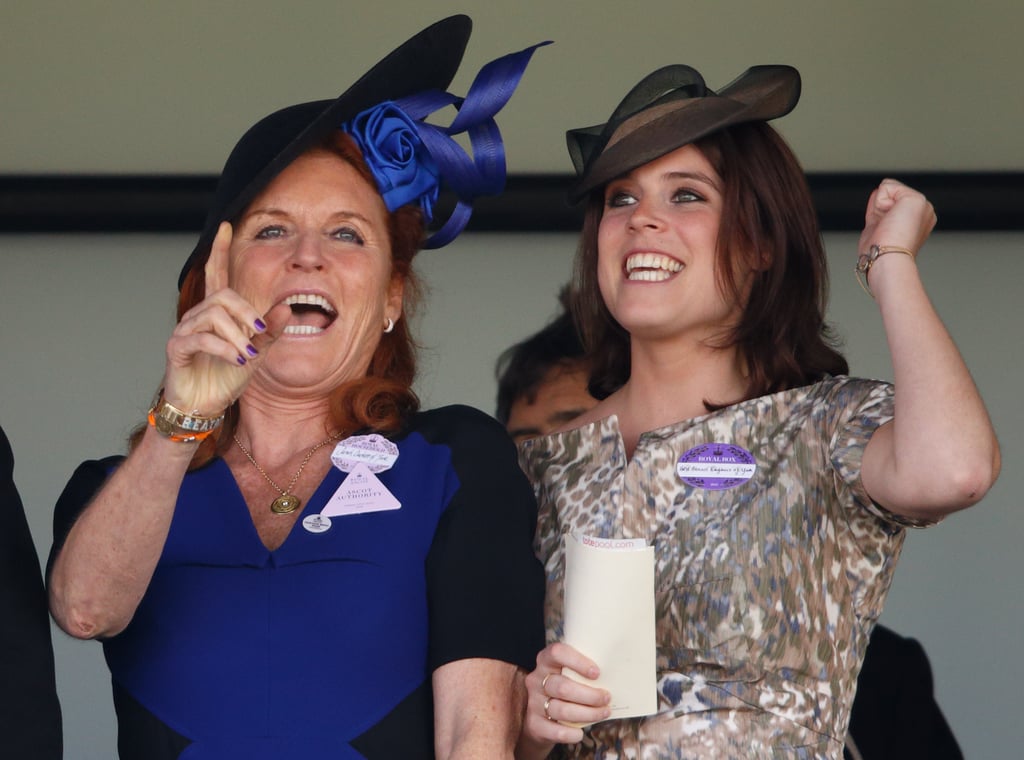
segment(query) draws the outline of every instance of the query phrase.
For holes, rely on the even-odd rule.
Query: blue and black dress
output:
[[[204,760],[305,760],[433,757],[432,671],[447,663],[466,658],[491,658],[531,669],[543,644],[543,574],[531,548],[537,512],[531,490],[517,464],[515,449],[498,424],[478,411],[456,406],[415,414],[402,434],[391,437],[400,452],[395,464],[377,476],[401,505],[398,509],[333,517],[328,531],[305,530],[302,519],[319,513],[347,476],[333,467],[308,502],[285,543],[271,552],[260,541],[241,493],[227,465],[219,458],[185,476],[164,549],[147,591],[127,629],[102,643],[112,676],[121,758]],[[78,515],[121,459],[115,457],[80,465],[57,505],[55,553]]]

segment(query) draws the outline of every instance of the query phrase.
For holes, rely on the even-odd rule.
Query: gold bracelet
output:
[[[874,297],[867,283],[867,279],[868,273],[874,264],[880,256],[890,253],[900,253],[910,256],[913,261],[916,257],[914,252],[906,248],[898,246],[881,246],[874,244],[869,247],[868,252],[859,254],[857,263],[855,267],[855,275],[859,284],[866,293],[873,298]]]
[[[149,424],[155,428],[159,434],[176,442],[190,443],[206,439],[220,426],[224,419],[224,412],[216,416],[201,416],[195,413],[190,414],[173,406],[165,400],[162,388],[157,394],[152,407],[149,409],[147,417]]]

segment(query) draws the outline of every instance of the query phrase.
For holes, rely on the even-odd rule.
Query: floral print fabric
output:
[[[871,501],[860,482],[860,458],[873,430],[893,417],[893,388],[885,383],[840,377],[748,401],[642,435],[632,458],[628,462],[615,416],[574,430],[524,442],[520,460],[538,495],[539,515],[535,548],[547,572],[546,624],[548,641],[561,640],[565,533],[644,539],[654,545],[659,712],[651,717],[601,722],[587,731],[583,744],[558,749],[575,758],[840,758],[860,665],[871,628],[881,612],[909,521],[890,514]],[[691,449],[711,442],[737,446],[751,453],[757,465],[752,478],[731,488],[715,490],[689,485],[676,475],[677,460]]]

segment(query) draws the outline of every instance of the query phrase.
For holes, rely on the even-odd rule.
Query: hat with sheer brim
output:
[[[272,180],[301,154],[318,143],[341,125],[376,104],[408,97],[427,90],[446,90],[457,72],[472,30],[471,19],[464,15],[455,15],[433,24],[412,37],[381,60],[337,98],[294,105],[275,112],[256,123],[240,139],[225,163],[199,241],[186,262],[179,277],[179,289],[191,268],[208,254],[221,222],[235,218]]]
[[[800,75],[795,68],[784,65],[764,65],[751,67],[731,83],[717,92],[708,88],[699,72],[687,65],[671,65],[657,70],[640,81],[621,102],[606,123],[568,131],[566,135],[568,147],[578,178],[569,191],[570,202],[578,202],[592,190],[640,166],[697,140],[731,126],[751,121],[766,121],[789,114],[798,102],[801,88]]]

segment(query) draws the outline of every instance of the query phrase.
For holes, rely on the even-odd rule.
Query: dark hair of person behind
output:
[[[720,347],[737,346],[749,372],[748,399],[816,382],[827,375],[848,374],[847,362],[838,349],[838,340],[824,318],[828,295],[828,274],[826,257],[811,196],[801,166],[785,141],[767,123],[753,122],[729,128],[694,142],[715,169],[723,183],[723,208],[718,240],[717,279],[721,291],[742,302],[745,273],[754,270],[749,295],[738,324],[716,344]],[[588,198],[575,266],[575,295],[572,306],[585,344],[593,358],[589,392],[601,400],[622,386],[630,376],[630,336],[614,319],[602,301],[597,280],[598,230],[604,206],[604,188],[595,189]],[[744,399],[710,399],[705,402],[709,410]]]
[[[559,295],[562,310],[559,315],[538,332],[505,350],[499,357],[495,369],[498,386],[496,410],[496,417],[503,425],[507,425],[513,403],[524,396],[532,403],[536,398],[536,392],[553,367],[572,364],[583,361],[584,352],[582,344],[568,308],[568,288],[563,288]]]
[[[399,430],[406,418],[419,409],[419,401],[412,388],[416,367],[416,347],[408,328],[408,319],[415,311],[420,299],[421,287],[411,263],[424,241],[425,227],[422,213],[416,205],[405,205],[387,215],[392,258],[392,276],[404,280],[403,318],[397,321],[391,333],[383,333],[365,377],[352,380],[335,389],[331,398],[331,421],[336,432],[346,435],[362,430],[385,433]],[[190,466],[190,470],[201,466],[229,447],[238,421],[238,401],[228,409],[223,425],[199,446]],[[374,188],[376,183],[359,150],[350,136],[338,130],[313,150],[325,150],[345,160]],[[179,296],[177,314],[178,319],[205,298],[205,266],[207,255],[199,257],[184,280]],[[135,444],[144,430],[144,425],[131,436],[131,445]]]

